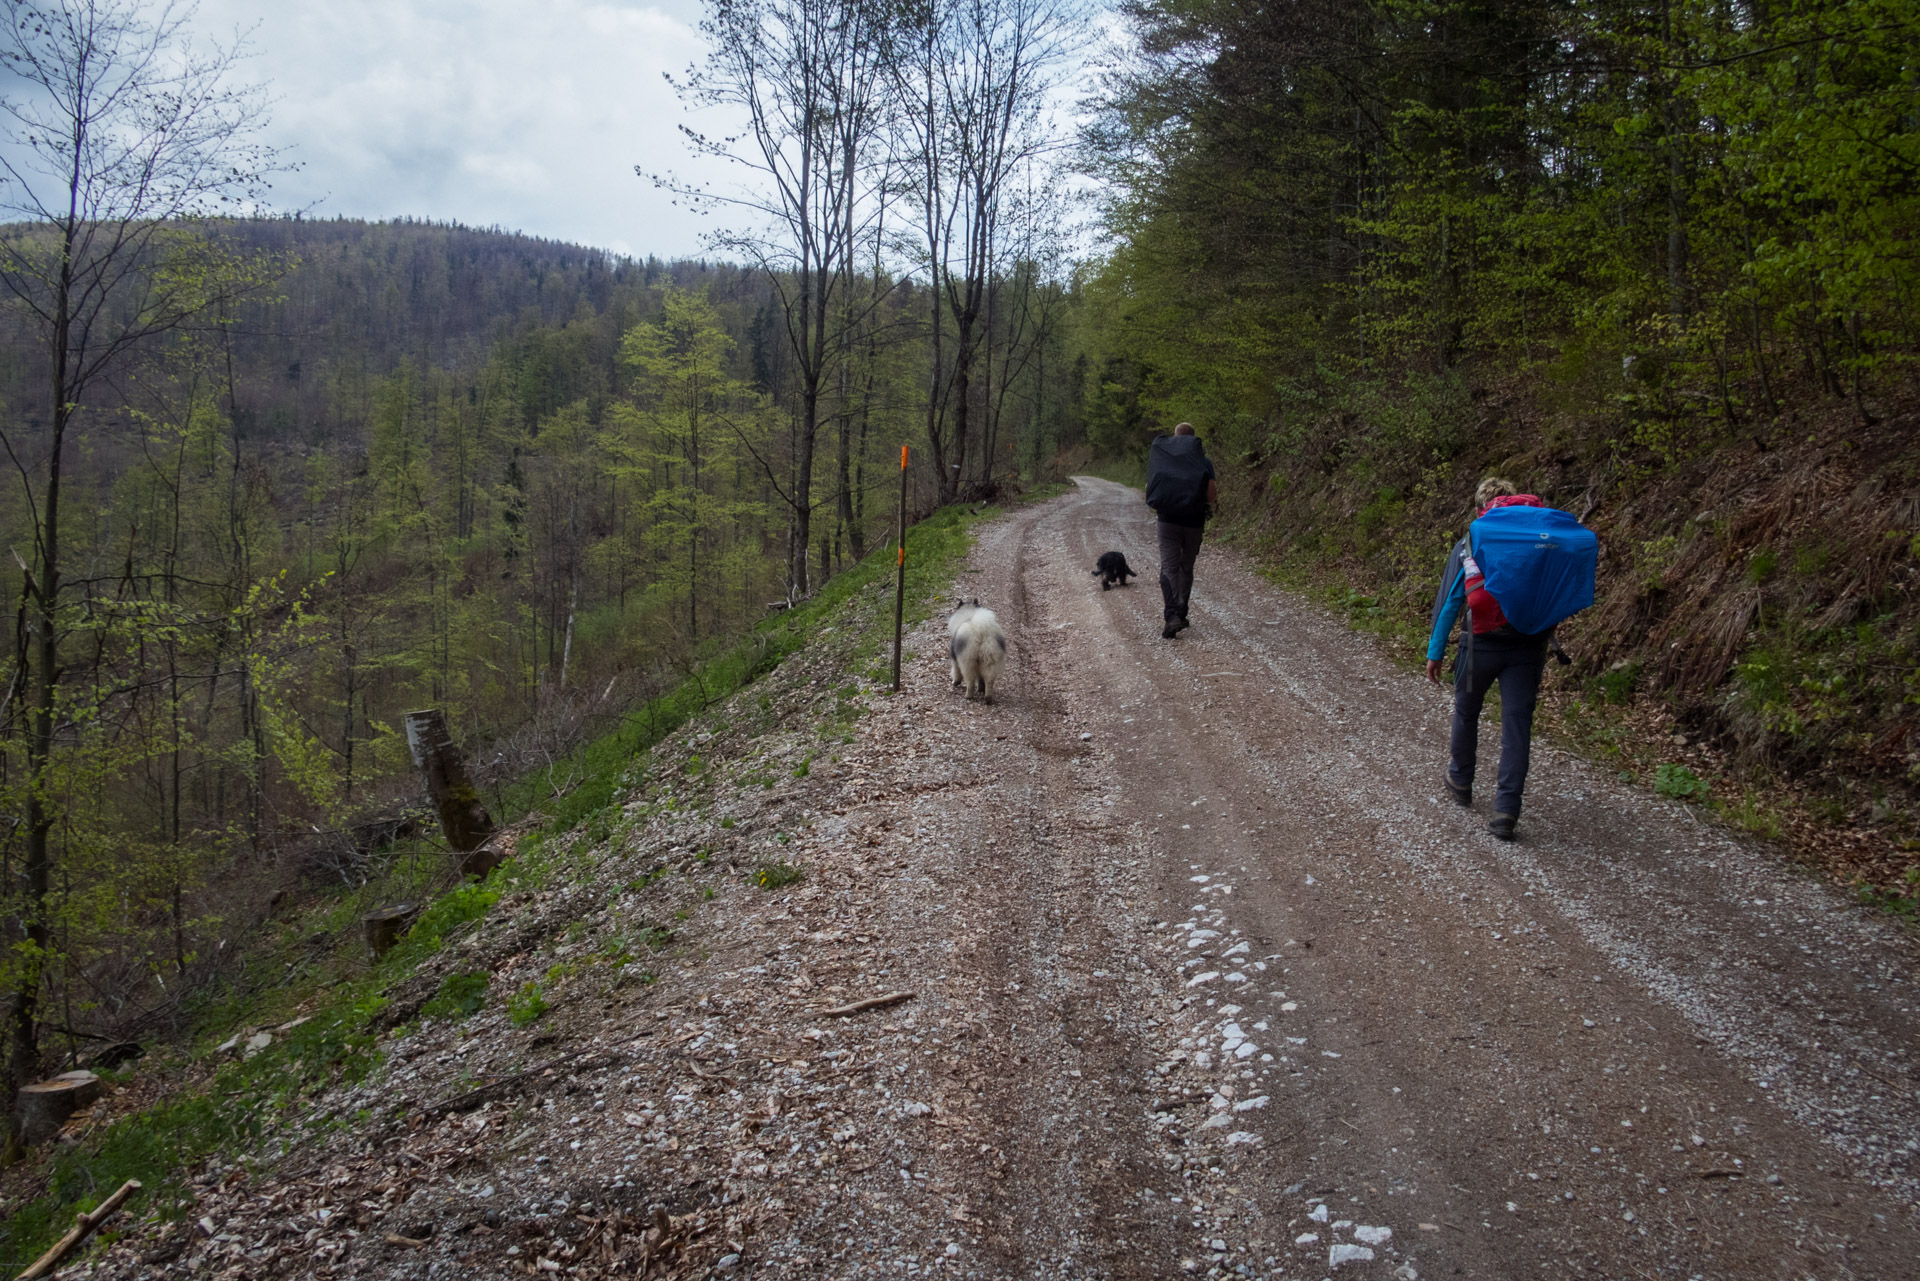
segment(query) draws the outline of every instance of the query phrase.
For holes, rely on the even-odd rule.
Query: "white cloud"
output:
[[[688,115],[661,73],[680,73],[704,54],[695,0],[204,0],[194,27],[203,36],[226,39],[235,28],[252,29],[250,74],[269,81],[277,101],[269,136],[304,167],[276,183],[276,208],[372,218],[408,215],[504,228],[637,254],[680,255],[697,253],[706,222],[634,174],[635,166],[725,183],[735,179],[708,161],[691,160],[675,126],[684,120],[712,129],[716,121]]]

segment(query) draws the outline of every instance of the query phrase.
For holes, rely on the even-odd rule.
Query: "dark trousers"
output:
[[[1160,560],[1160,583],[1163,593],[1164,617],[1166,621],[1183,620],[1187,617],[1193,581],[1193,568],[1202,543],[1203,529],[1180,526],[1161,521],[1158,525],[1158,541]]]
[[[1482,636],[1463,646],[1455,663],[1455,696],[1451,735],[1450,781],[1460,788],[1471,788],[1475,778],[1480,716],[1486,696],[1497,681],[1501,692],[1502,734],[1494,811],[1518,816],[1529,766],[1531,729],[1546,656],[1544,643]]]

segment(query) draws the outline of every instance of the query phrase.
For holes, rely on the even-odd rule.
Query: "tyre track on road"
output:
[[[1911,941],[1755,849],[1552,749],[1539,751],[1522,842],[1503,848],[1438,796],[1445,703],[1359,637],[1208,547],[1199,564],[1193,630],[1173,643],[1159,640],[1150,519],[1131,490],[1083,480],[1079,492],[986,532],[965,588],[1010,602],[1019,678],[998,714],[1082,725],[1162,896],[1157,917],[1185,927],[1198,966],[1160,977],[1176,984],[1213,972],[1187,999],[1193,1027],[1231,1028],[1275,1057],[1196,1067],[1192,1033],[1179,1074],[1267,1102],[1244,1122],[1260,1130],[1217,1176],[1241,1187],[1228,1256],[1277,1269],[1324,1267],[1370,1215],[1395,1233],[1373,1264],[1479,1275],[1903,1276],[1920,1241],[1910,1200],[1916,1119]],[[1118,548],[1148,575],[1136,588],[1101,594],[1085,575],[1096,555]],[[1047,771],[1022,802],[1027,814],[1057,813],[1072,776]],[[1221,951],[1243,942],[1274,976],[1222,967]],[[1308,1217],[1315,1193],[1334,1196],[1333,1229]],[[1216,1227],[1184,1247],[1206,1267]],[[1184,1131],[1140,1115],[1145,1134]]]

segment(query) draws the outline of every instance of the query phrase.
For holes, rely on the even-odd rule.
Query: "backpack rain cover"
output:
[[[1182,517],[1203,511],[1206,500],[1207,461],[1198,436],[1163,436],[1154,438],[1150,447],[1149,472],[1145,495],[1147,505],[1162,516]]]
[[[1490,510],[1470,524],[1470,551],[1485,577],[1484,585],[1514,628],[1528,636],[1543,633],[1594,602],[1598,552],[1598,537],[1568,512],[1546,507],[1504,506]]]

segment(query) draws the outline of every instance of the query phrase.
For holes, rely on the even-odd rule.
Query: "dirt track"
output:
[[[1913,940],[1756,849],[1561,752],[1539,750],[1519,841],[1504,846],[1485,834],[1486,800],[1471,815],[1440,799],[1447,699],[1354,634],[1209,548],[1200,561],[1191,631],[1160,640],[1151,519],[1133,490],[1085,479],[1076,493],[988,528],[961,587],[999,610],[1016,645],[997,707],[967,705],[938,689],[933,653],[916,666],[914,701],[942,698],[961,727],[920,761],[929,773],[979,782],[923,800],[918,820],[943,836],[919,869],[943,888],[921,929],[929,948],[957,921],[985,934],[947,963],[971,979],[971,1014],[994,1030],[986,1129],[1009,1163],[1000,1180],[958,1163],[949,1178],[996,1189],[987,1273],[1155,1277],[1178,1269],[1352,1275],[1759,1277],[1912,1277],[1920,1254],[1920,1091]],[[1110,547],[1148,575],[1132,588],[1102,593],[1086,571]]]
[[[968,703],[947,685],[941,619],[915,630],[901,696],[868,695],[863,718],[838,720],[848,663],[827,638],[653,752],[611,847],[578,850],[581,880],[520,891],[410,982],[422,1000],[446,974],[481,967],[501,993],[548,981],[554,1011],[516,1028],[498,1000],[465,1022],[430,1019],[390,1041],[372,1079],[325,1095],[259,1176],[215,1163],[194,1173],[196,1230],[157,1225],[112,1246],[93,1276],[489,1276],[1129,1278],[1171,1277],[1913,1278],[1920,1253],[1920,1089],[1913,938],[1755,849],[1560,752],[1538,750],[1520,840],[1504,846],[1440,794],[1447,698],[1339,624],[1208,549],[1201,554],[1191,632],[1161,640],[1151,517],[1133,490],[1083,480],[1077,492],[986,525],[959,587],[998,610],[1014,642],[996,706]],[[588,964],[665,920],[675,940],[645,958],[648,982]],[[1122,549],[1145,580],[1104,594],[1087,570],[1103,550]],[[742,872],[791,859],[805,879],[774,894],[748,886]],[[829,1007],[898,989],[907,1002],[844,1019]],[[891,610],[890,584],[876,584],[854,610]]]

